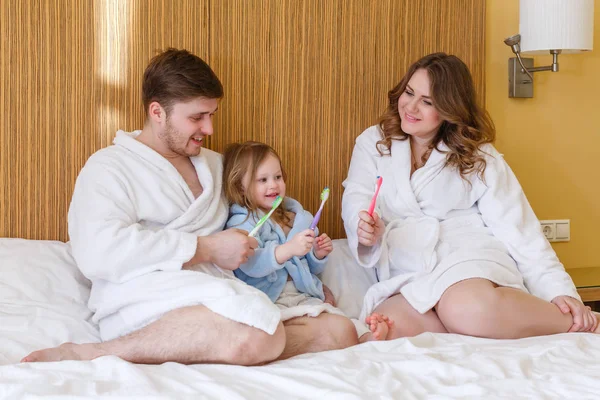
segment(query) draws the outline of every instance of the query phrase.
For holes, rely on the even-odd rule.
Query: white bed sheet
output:
[[[33,350],[59,344],[64,341],[85,342],[98,340],[98,330],[90,321],[90,313],[85,305],[89,291],[89,284],[76,269],[67,244],[59,242],[28,241],[16,239],[0,239],[0,399],[66,398],[70,399],[98,397],[160,399],[243,399],[322,398],[345,399],[422,399],[463,398],[600,399],[600,335],[584,334],[567,334],[511,341],[500,341],[439,334],[424,334],[414,338],[360,345],[344,350],[305,355],[259,367],[243,367],[220,365],[204,365],[186,366],[175,363],[152,366],[131,364],[116,357],[103,357],[92,361],[19,364],[19,359]]]
[[[570,334],[513,341],[496,341],[437,334],[424,334],[414,338],[360,345],[349,349],[302,356],[260,367],[243,367],[220,365],[183,366],[172,362],[157,366],[135,365],[113,357],[104,357],[88,362],[39,363],[0,366],[0,399],[22,399],[28,396],[81,398],[102,395],[170,399],[193,398],[248,399],[319,398],[352,399],[492,398],[567,399],[597,399],[600,392],[600,339],[586,334]]]

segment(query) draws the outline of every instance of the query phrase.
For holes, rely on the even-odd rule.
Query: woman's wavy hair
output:
[[[446,164],[456,168],[463,179],[475,171],[482,180],[486,166],[486,162],[479,150],[484,143],[493,143],[495,139],[495,127],[487,111],[478,105],[473,80],[468,68],[462,60],[455,56],[442,53],[434,53],[424,57],[412,64],[403,78],[393,89],[388,92],[389,104],[386,110],[380,118],[379,125],[384,138],[376,143],[380,155],[391,155],[392,140],[406,140],[410,136],[402,131],[398,107],[398,101],[413,74],[420,69],[427,71],[430,82],[430,96],[433,104],[443,121],[424,158],[442,141],[449,147]]]
[[[261,163],[271,154],[279,161],[284,181],[287,181],[287,175],[284,169],[279,156],[273,148],[263,143],[252,141],[248,141],[243,143],[235,143],[228,146],[224,153],[224,158],[223,181],[225,196],[230,203],[239,205],[248,209],[248,217],[252,214],[258,218],[258,206],[255,200],[255,195],[252,190],[253,185],[249,185],[249,189],[246,192],[243,187],[243,181],[247,173],[250,173],[249,180],[250,183],[255,180],[257,171]],[[271,214],[271,219],[280,225],[285,225],[290,226],[291,219],[286,215],[282,206],[280,206]]]

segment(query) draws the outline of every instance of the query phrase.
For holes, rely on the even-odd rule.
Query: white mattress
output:
[[[174,399],[194,398],[257,399],[307,398],[348,399],[494,398],[567,399],[600,399],[600,335],[584,334],[568,334],[511,341],[500,341],[441,334],[424,334],[414,338],[365,344],[344,350],[305,355],[259,367],[241,367],[221,365],[204,365],[186,366],[175,363],[154,366],[130,364],[115,357],[103,357],[89,362],[76,362],[18,364],[19,359],[33,350],[57,345],[65,341],[81,342],[98,340],[98,329],[89,322],[91,314],[85,305],[89,294],[88,283],[75,268],[68,245],[63,243],[0,238],[0,399],[59,398],[73,399],[106,396],[113,398]]]

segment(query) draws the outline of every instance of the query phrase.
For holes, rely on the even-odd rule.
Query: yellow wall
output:
[[[600,242],[600,4],[595,4],[595,15],[594,52],[559,56],[560,73],[542,72],[535,73],[534,99],[508,99],[508,58],[512,56],[510,48],[503,43],[503,39],[518,32],[519,24],[519,0],[488,0],[486,7],[486,105],[497,127],[497,147],[501,151],[519,179],[531,204],[539,219],[571,219],[571,242],[552,244],[566,268],[600,266],[600,253],[597,249]],[[552,56],[535,56],[535,65],[550,65]]]

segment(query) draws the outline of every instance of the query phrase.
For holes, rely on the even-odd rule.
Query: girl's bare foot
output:
[[[368,324],[371,332],[364,335],[360,338],[360,342],[386,340],[389,331],[394,322],[386,316],[382,314],[377,313],[373,313],[364,320]]]

